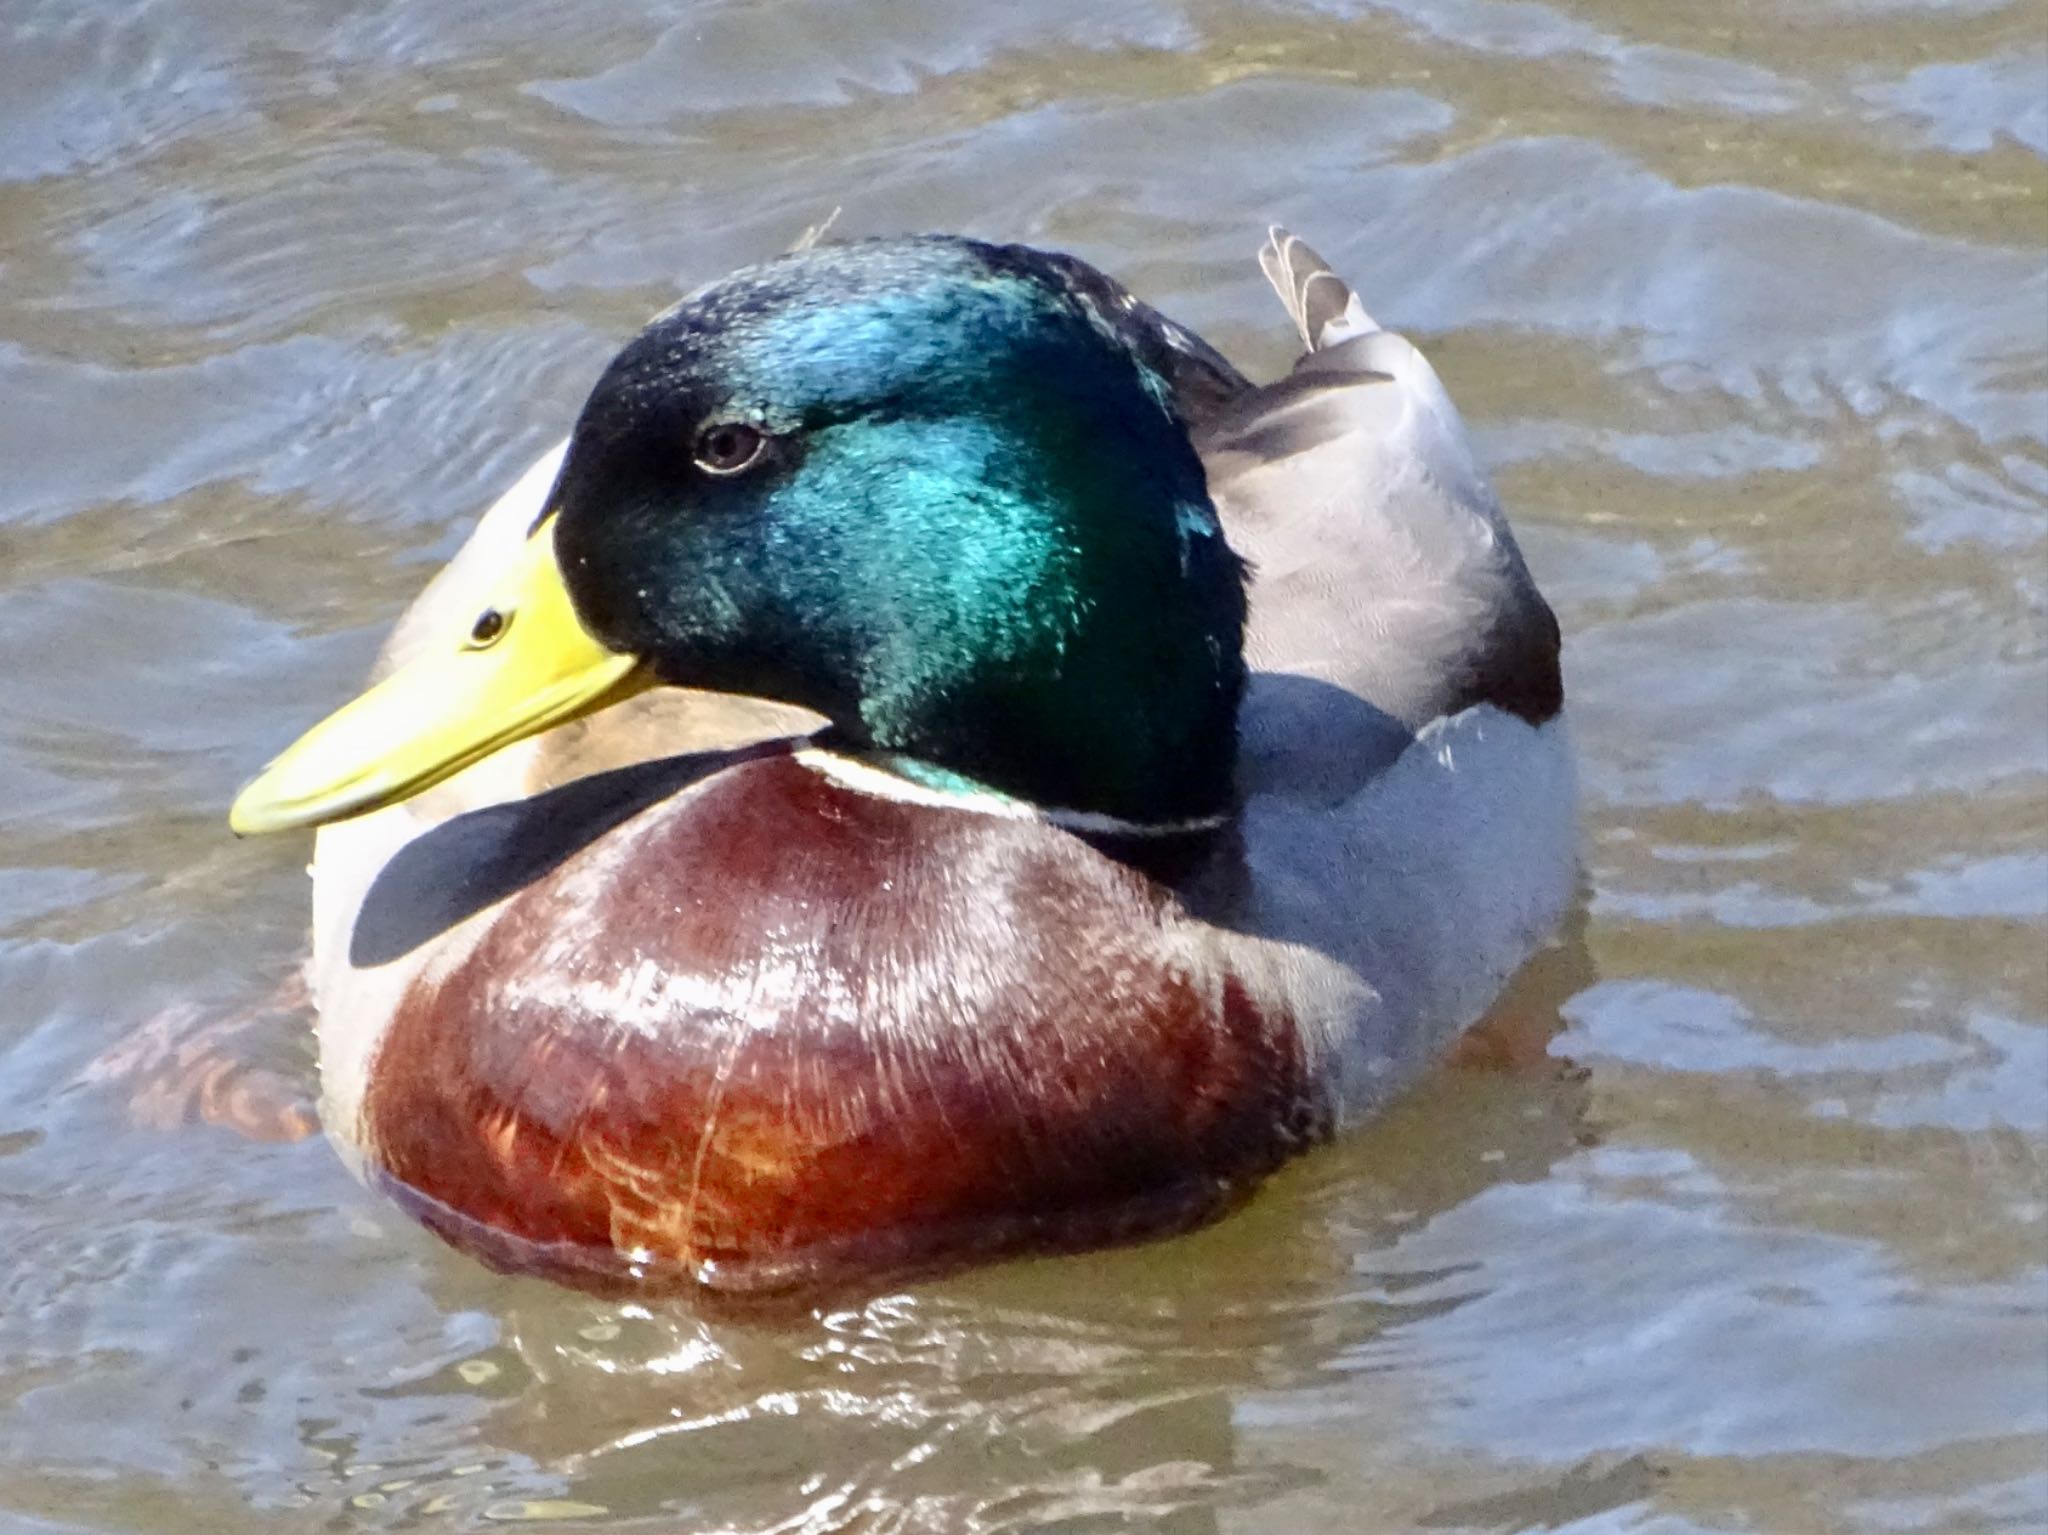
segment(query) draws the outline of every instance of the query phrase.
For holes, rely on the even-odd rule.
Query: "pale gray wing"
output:
[[[1278,383],[1247,390],[1198,426],[1196,438],[1229,541],[1252,567],[1247,656],[1254,678],[1241,719],[1243,775],[1248,792],[1281,793],[1333,802],[1347,797],[1391,761],[1429,721],[1487,702],[1538,723],[1559,709],[1558,632],[1434,370],[1409,341],[1375,325],[1350,290],[1302,243],[1276,229],[1261,261],[1299,329],[1321,341]]]

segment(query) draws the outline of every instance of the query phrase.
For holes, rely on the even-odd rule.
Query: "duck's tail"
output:
[[[1261,268],[1283,303],[1310,351],[1322,350],[1381,328],[1365,310],[1359,298],[1310,246],[1278,225],[1270,226],[1268,242],[1259,254]]]

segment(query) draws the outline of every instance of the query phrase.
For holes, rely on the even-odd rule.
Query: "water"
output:
[[[647,1531],[1986,1531],[2048,1528],[2048,670],[2048,18],[2038,4],[1635,0],[1090,0],[622,5],[6,0],[0,7],[0,1370],[0,1529],[242,1532],[539,1527]],[[1298,1166],[1223,1225],[1149,1249],[992,1269],[771,1329],[609,1304],[481,1273],[354,1185],[319,1139],[263,1142],[178,1117],[179,1094],[81,1078],[152,1016],[258,1002],[301,952],[304,847],[229,839],[221,817],[237,781],[353,686],[380,631],[493,493],[560,431],[609,350],[680,287],[782,246],[838,204],[851,231],[950,228],[1077,249],[1260,370],[1284,362],[1284,326],[1250,258],[1269,218],[1301,229],[1433,355],[1467,412],[1564,624],[1587,794],[1584,912],[1508,1008],[1512,1064],[1444,1073],[1373,1130]],[[301,1025],[279,1013],[234,1040],[244,1088],[312,1083]]]

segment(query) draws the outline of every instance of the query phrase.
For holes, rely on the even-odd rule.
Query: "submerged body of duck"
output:
[[[798,252],[711,285],[652,323],[600,380],[570,439],[511,490],[393,632],[373,691],[305,737],[236,803],[240,830],[316,824],[313,978],[326,1122],[337,1143],[440,1233],[496,1263],[593,1281],[773,1292],[1024,1250],[1082,1246],[1185,1225],[1398,1091],[1472,1023],[1562,916],[1576,875],[1573,777],[1562,716],[1557,634],[1432,368],[1297,242],[1278,234],[1261,259],[1309,348],[1286,380],[1254,387],[1204,344],[1074,259],[950,238],[863,242]]]

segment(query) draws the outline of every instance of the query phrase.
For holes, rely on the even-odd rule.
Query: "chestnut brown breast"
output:
[[[493,1262],[593,1281],[771,1291],[829,1286],[1012,1251],[1094,1245],[1196,1220],[1325,1129],[1291,1019],[1261,1008],[1208,951],[1167,889],[1043,823],[896,802],[841,786],[784,755],[738,764],[623,824],[512,896],[463,962],[409,991],[373,1061],[360,1130],[370,1161],[431,1226]]]

